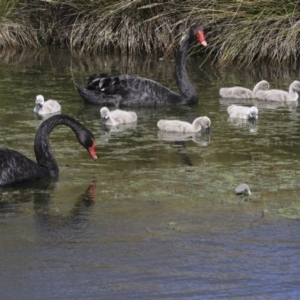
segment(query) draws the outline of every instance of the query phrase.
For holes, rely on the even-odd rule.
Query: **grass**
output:
[[[90,52],[95,53],[107,51],[124,54],[151,54],[168,56],[173,55],[183,33],[192,23],[202,23],[205,28],[206,36],[209,46],[206,50],[208,56],[221,65],[225,65],[233,63],[243,65],[251,64],[255,62],[266,61],[279,64],[297,62],[300,51],[300,5],[298,1],[290,0],[262,0],[258,1],[246,0],[143,0],[55,0],[2,0],[0,6],[0,48],[19,47],[39,47],[43,45],[56,45],[69,47],[73,51],[80,53]],[[193,52],[198,52],[200,48],[196,47]]]

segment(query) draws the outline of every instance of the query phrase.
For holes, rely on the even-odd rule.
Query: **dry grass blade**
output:
[[[258,1],[246,0],[221,0],[217,1],[205,0],[187,0],[183,1],[175,0],[103,0],[99,1],[85,0],[57,0],[47,1],[33,0],[29,1],[21,0],[3,0],[0,4],[0,47],[8,47],[14,45],[25,47],[29,45],[36,46],[40,43],[66,44],[72,51],[96,53],[106,51],[130,54],[156,54],[162,56],[167,56],[173,54],[183,34],[191,24],[200,23],[204,25],[208,45],[206,54],[222,66],[235,62],[242,65],[264,60],[280,63],[285,63],[298,60],[300,33],[300,13],[299,1],[293,0],[262,0]],[[193,52],[198,52],[200,48],[194,48]]]

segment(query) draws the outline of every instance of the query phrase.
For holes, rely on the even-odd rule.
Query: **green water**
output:
[[[300,77],[292,67],[280,70],[263,65],[243,71],[233,68],[223,70],[207,63],[200,68],[201,59],[188,59],[188,72],[200,95],[199,105],[193,107],[133,108],[138,116],[137,124],[116,127],[109,132],[100,125],[99,106],[85,105],[75,89],[75,84],[83,85],[89,74],[102,72],[138,74],[155,80],[177,91],[173,75],[173,62],[147,58],[139,59],[105,55],[96,57],[73,57],[67,52],[46,50],[37,53],[3,54],[0,60],[0,125],[1,147],[12,148],[34,159],[33,141],[36,130],[43,120],[33,114],[35,97],[38,93],[60,102],[63,113],[73,116],[93,132],[96,138],[98,159],[95,163],[78,143],[72,131],[65,127],[55,128],[51,135],[51,146],[60,168],[60,175],[57,181],[46,181],[26,186],[1,189],[0,225],[1,231],[1,264],[5,277],[0,284],[4,299],[11,299],[45,299],[215,299],[223,297],[227,299],[288,298],[299,297],[299,218],[300,128],[298,107],[282,106],[255,102],[259,109],[259,120],[254,124],[229,120],[226,109],[232,101],[218,99],[218,89],[223,86],[241,85],[251,87],[262,78],[268,80],[273,88],[287,89],[292,81]],[[155,125],[160,118],[185,120],[191,122],[200,115],[208,115],[212,122],[211,133],[186,136],[160,133]],[[235,196],[234,188],[242,183],[248,183],[253,195],[248,197]],[[95,190],[85,191],[95,181]]]

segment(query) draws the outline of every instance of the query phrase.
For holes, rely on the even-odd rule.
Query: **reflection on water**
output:
[[[70,237],[70,229],[76,229],[85,227],[88,220],[87,217],[89,216],[88,209],[94,204],[96,184],[94,181],[86,190],[83,194],[79,196],[76,202],[71,210],[66,213],[65,212],[61,213],[58,208],[51,206],[51,197],[52,195],[49,190],[34,194],[34,215],[36,227],[38,231],[44,238],[48,239],[51,237],[57,242],[58,237],[64,238],[64,241]]]
[[[298,106],[298,101],[271,101],[267,100],[251,99],[238,99],[224,98],[220,98],[219,101],[222,105],[227,106],[231,105],[232,104],[238,104],[246,106],[255,106],[259,109],[273,109],[284,108],[288,108],[289,111],[296,111]]]
[[[258,129],[257,123],[259,122],[256,120],[251,120],[236,118],[230,118],[229,116],[228,121],[229,123],[236,127],[242,127],[249,128],[249,131],[252,133],[256,133]]]
[[[34,53],[0,53],[0,125],[1,147],[12,148],[34,159],[33,146],[34,134],[42,121],[32,113],[32,99],[40,93],[59,100],[63,112],[76,118],[92,131],[96,138],[98,159],[95,163],[81,149],[68,129],[61,127],[51,133],[51,146],[60,169],[59,179],[0,189],[1,264],[3,275],[0,285],[2,299],[40,299],[42,294],[44,299],[214,299],[299,298],[299,260],[300,120],[297,105],[233,100],[237,104],[259,107],[259,120],[254,123],[228,119],[227,106],[233,103],[230,99],[219,99],[219,87],[236,85],[251,86],[262,78],[268,80],[273,88],[286,88],[294,78],[300,78],[299,69],[273,68],[268,65],[245,70],[214,68],[208,61],[199,68],[202,59],[188,58],[187,70],[200,96],[199,104],[191,107],[136,108],[138,123],[106,128],[101,126],[98,106],[85,105],[73,85],[84,83],[90,74],[100,72],[137,74],[152,78],[173,89],[177,89],[173,74],[173,61],[154,58],[130,58],[106,55],[74,57],[61,50],[40,50]],[[212,121],[213,126],[210,134],[202,133],[189,134],[160,132],[156,125],[158,120],[165,118],[191,121],[200,115],[207,115]],[[245,200],[235,194],[235,187],[244,182],[250,185],[252,195]]]
[[[108,142],[111,137],[116,137],[121,133],[128,132],[136,130],[137,125],[136,122],[135,123],[125,124],[121,124],[113,126],[102,125],[102,126],[104,133],[104,141],[107,142]]]
[[[157,135],[159,139],[166,141],[188,141],[190,140],[194,142],[200,146],[207,146],[209,142],[210,138],[210,135],[206,133],[196,132],[195,133],[191,132],[174,132],[158,131]]]

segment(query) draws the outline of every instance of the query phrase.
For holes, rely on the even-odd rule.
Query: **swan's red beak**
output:
[[[93,138],[93,143],[91,147],[88,148],[88,151],[93,159],[93,160],[97,160],[96,149],[95,150],[96,145],[95,141]]]
[[[207,43],[204,36],[204,32],[202,30],[198,30],[197,33],[197,38],[200,43],[204,46],[207,46]]]

